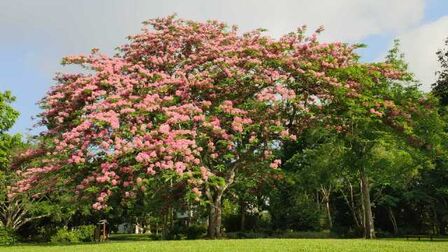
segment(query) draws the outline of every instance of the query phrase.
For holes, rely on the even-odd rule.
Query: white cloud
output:
[[[416,74],[416,78],[420,80],[423,84],[422,88],[427,92],[430,88],[432,83],[434,83],[436,79],[435,72],[440,67],[437,61],[436,52],[437,50],[443,48],[445,39],[448,37],[448,16],[445,16],[433,22],[421,26],[404,33],[399,36],[401,43],[401,48],[405,55],[406,60],[408,61],[410,70]]]
[[[39,44],[32,64],[39,64],[41,68],[53,72],[58,68],[59,59],[68,54],[86,53],[93,47],[101,48],[107,52],[112,52],[113,48],[125,42],[125,37],[140,30],[142,21],[152,18],[177,13],[180,17],[199,20],[216,19],[239,25],[243,31],[266,27],[274,37],[294,30],[305,23],[313,30],[322,24],[327,28],[321,39],[328,40],[359,41],[367,36],[387,32],[402,32],[419,23],[423,16],[425,0],[407,0],[406,5],[400,0],[317,0],[313,1],[305,0],[197,0],[186,1],[182,0],[161,1],[153,0],[76,0],[41,0],[37,1],[21,0],[13,1],[0,1],[0,33],[2,37],[0,44]],[[54,66],[49,68],[43,66]]]
[[[10,27],[18,38],[23,38],[30,36],[43,36],[57,40],[63,39],[67,46],[74,46],[87,43],[98,43],[103,45],[109,42],[114,42],[130,33],[138,31],[140,22],[149,18],[164,16],[176,12],[182,17],[202,20],[207,19],[217,19],[240,25],[244,31],[260,27],[269,29],[274,36],[293,30],[297,27],[305,24],[315,28],[320,25],[327,26],[327,36],[332,39],[351,40],[359,40],[369,35],[392,31],[402,31],[418,23],[423,18],[424,0],[407,0],[405,5],[401,0],[322,0],[318,1],[300,0],[229,0],[225,1],[211,0],[192,0],[188,1],[178,0],[167,1],[109,0],[88,0],[69,1],[65,0],[41,0],[37,1],[21,0],[0,2],[0,28]]]

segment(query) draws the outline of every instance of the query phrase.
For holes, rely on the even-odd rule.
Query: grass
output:
[[[333,251],[356,252],[435,252],[448,251],[448,241],[431,241],[427,240],[417,241],[407,241],[403,239],[384,240],[342,239],[247,239],[243,240],[194,240],[172,241],[114,241],[98,244],[60,245],[19,245],[7,247],[0,247],[0,252],[22,252],[31,251],[35,252],[76,251],[99,252],[130,251],[173,251],[177,252],[188,251],[236,251],[240,252],[251,251],[291,251],[322,252]]]

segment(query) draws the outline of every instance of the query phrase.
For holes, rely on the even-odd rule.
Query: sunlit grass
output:
[[[91,244],[67,245],[19,245],[7,247],[0,247],[0,252],[27,251],[47,252],[58,251],[65,251],[69,252],[74,251],[100,252],[127,251],[174,251],[178,252],[185,251],[236,251],[240,252],[251,251],[305,251],[313,252],[334,251],[367,252],[394,252],[398,251],[403,252],[439,252],[448,251],[448,241],[408,241],[404,239],[383,240],[343,239],[246,239],[244,240],[194,240],[172,241],[115,241],[103,243]]]

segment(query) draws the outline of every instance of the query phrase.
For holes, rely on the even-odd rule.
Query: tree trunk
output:
[[[214,239],[219,238],[223,235],[221,234],[222,212],[221,199],[222,193],[221,196],[217,196],[213,203],[213,204],[210,205],[209,222],[208,229],[208,237]]]
[[[169,214],[169,209],[167,212],[163,214],[162,225],[162,235],[163,239],[167,239],[168,238],[169,230],[168,222]]]
[[[440,235],[446,235],[448,230],[447,229],[448,224],[446,219],[444,218],[442,218],[440,222],[439,231]],[[440,197],[441,203],[441,207],[443,207],[443,209],[448,209],[448,203],[446,199],[442,197],[441,199]]]
[[[241,215],[240,230],[243,231],[245,230],[245,226],[246,212],[246,205],[243,201],[240,205],[241,211]]]
[[[370,191],[368,179],[367,174],[366,176],[365,172],[363,168],[360,172],[360,176],[361,192],[363,209],[364,229],[364,238],[368,239],[372,239],[375,238],[374,222],[373,218],[371,202],[370,195]]]
[[[323,196],[323,202],[324,200],[327,216],[329,229],[331,230],[333,225],[332,217],[331,212],[330,202],[331,190],[331,186],[329,189],[325,189],[322,185],[321,187],[321,191]]]
[[[331,213],[330,204],[329,200],[327,201],[326,202],[326,206],[327,214],[329,225],[329,229],[331,230],[333,226],[333,223]]]
[[[346,203],[349,208],[353,218],[355,224],[357,228],[360,228],[361,226],[361,222],[358,217],[356,205],[355,207],[355,201],[354,197],[353,188],[352,184],[349,181],[350,197],[349,199],[347,195],[346,195],[343,189],[340,189],[340,191]]]
[[[222,197],[224,193],[228,188],[228,187],[234,183],[237,166],[235,164],[232,169],[230,169],[225,178],[226,184],[222,186],[215,186],[212,193],[212,189],[206,184],[206,195],[210,203],[208,229],[208,237],[212,239],[220,238],[222,235],[221,231],[222,215]]]
[[[398,234],[398,227],[397,222],[395,216],[391,207],[388,207],[388,211],[389,217],[393,226],[393,232],[395,235]]]

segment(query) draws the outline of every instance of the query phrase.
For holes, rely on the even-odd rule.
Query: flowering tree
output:
[[[10,191],[10,187],[14,185],[18,177],[14,169],[11,168],[11,163],[16,153],[25,148],[26,144],[22,142],[21,134],[9,134],[8,131],[14,124],[19,115],[18,111],[10,105],[15,101],[15,97],[8,91],[5,92],[0,92],[0,228],[5,232],[14,232],[22,226],[34,220],[39,219],[48,215],[48,206],[39,199],[32,199],[26,194],[15,195],[18,197],[7,197]]]
[[[101,54],[95,48],[90,55],[65,57],[63,64],[78,64],[87,70],[77,74],[60,74],[56,76],[57,83],[42,101],[41,123],[47,127],[40,149],[25,153],[22,157],[39,155],[32,167],[20,172],[23,178],[13,190],[12,194],[39,188],[70,191],[77,195],[78,202],[89,202],[94,210],[107,210],[110,198],[116,196],[130,199],[145,190],[153,177],[163,175],[177,176],[187,181],[192,194],[198,200],[206,200],[210,206],[208,234],[212,237],[220,236],[222,197],[238,176],[250,167],[257,167],[258,172],[279,167],[281,162],[272,155],[272,150],[279,147],[282,139],[295,139],[300,132],[321,117],[319,111],[340,95],[356,97],[356,82],[341,83],[346,77],[338,75],[338,69],[357,64],[357,58],[353,51],[356,47],[340,43],[320,44],[315,35],[305,38],[303,28],[275,40],[263,35],[261,30],[239,35],[236,28],[214,21],[203,23],[182,20],[170,17],[148,21],[142,33],[129,37],[130,42],[120,47],[116,56],[111,57]]]

